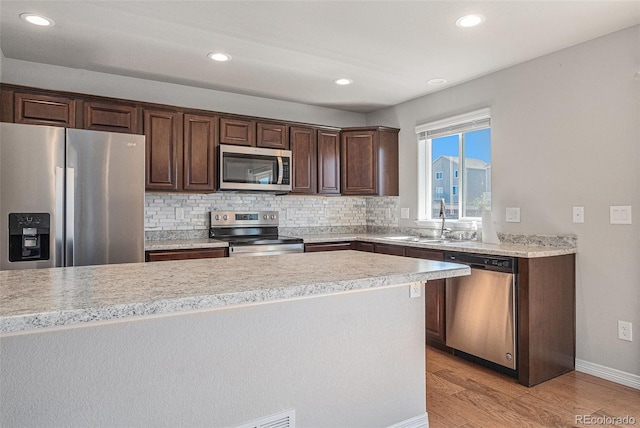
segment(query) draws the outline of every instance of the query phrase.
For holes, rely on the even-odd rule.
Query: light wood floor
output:
[[[530,388],[518,384],[515,379],[427,346],[426,404],[431,428],[448,427],[553,427],[616,426],[608,420],[604,424],[602,418],[623,417],[628,416],[635,419],[635,425],[626,425],[640,428],[640,391],[579,372],[572,372]]]

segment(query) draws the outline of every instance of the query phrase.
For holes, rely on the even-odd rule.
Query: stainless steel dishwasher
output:
[[[509,257],[491,256],[469,253],[445,252],[445,260],[470,265],[472,275],[446,279],[446,345],[479,362],[515,376],[517,369],[517,259]]]

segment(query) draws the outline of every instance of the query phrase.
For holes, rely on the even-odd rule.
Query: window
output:
[[[419,146],[419,208],[421,220],[438,219],[441,199],[445,201],[446,215],[448,219],[468,220],[481,218],[483,210],[490,209],[491,199],[491,142],[490,113],[489,108],[422,125],[416,127]],[[439,180],[436,187],[434,180]]]

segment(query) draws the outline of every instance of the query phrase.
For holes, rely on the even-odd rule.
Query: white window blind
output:
[[[479,129],[487,128],[491,126],[490,119],[490,109],[487,108],[479,110],[441,120],[428,123],[416,126],[415,130],[420,139],[431,139],[454,134],[466,132]]]

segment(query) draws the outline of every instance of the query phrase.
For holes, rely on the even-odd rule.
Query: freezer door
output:
[[[453,348],[515,370],[517,361],[516,346],[515,274],[505,273],[472,268],[470,276],[451,278],[446,279],[446,346]]]
[[[65,128],[7,123],[0,123],[0,270],[55,267],[63,265],[62,239],[63,225],[63,207],[65,139]],[[13,218],[20,217],[14,214],[25,214],[24,218],[47,217],[49,233],[46,239],[47,249],[41,249],[48,254],[44,260],[26,258],[20,261],[9,261],[9,213],[14,213]]]
[[[144,262],[144,213],[145,155],[144,136],[137,135],[70,129],[67,132],[67,170],[66,243],[67,265],[77,266],[135,262]]]

